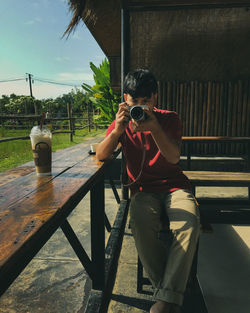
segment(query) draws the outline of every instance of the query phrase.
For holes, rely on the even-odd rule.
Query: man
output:
[[[137,250],[143,265],[155,289],[154,296],[157,302],[150,308],[150,313],[179,313],[183,301],[183,297],[199,234],[199,214],[195,199],[190,190],[190,183],[178,165],[180,157],[181,133],[181,124],[176,112],[160,110],[155,107],[157,100],[157,82],[153,74],[146,70],[137,70],[126,75],[124,86],[124,102],[120,104],[116,118],[108,128],[106,137],[99,145],[97,149],[97,159],[102,160],[108,159],[116,148],[119,142],[121,143],[127,164],[127,170],[130,186],[131,195],[130,212],[130,223]],[[168,218],[170,231],[174,235],[169,252],[159,238],[159,233],[164,226],[164,215]],[[139,121],[131,120],[130,109],[135,105],[142,105],[146,118]]]

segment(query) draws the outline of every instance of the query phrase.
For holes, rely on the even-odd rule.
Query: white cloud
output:
[[[51,98],[55,98],[64,94],[68,93],[73,89],[75,89],[72,87],[64,86],[41,83],[42,84],[35,83],[32,88],[34,97],[38,99]]]
[[[82,82],[89,81],[93,81],[93,75],[91,73],[81,72],[74,73],[70,72],[65,72],[63,73],[59,73],[58,76],[58,80],[65,81],[69,81],[67,82],[74,81],[78,81]]]
[[[54,59],[58,62],[67,62],[71,60],[70,58],[65,56],[61,57],[59,57],[61,56],[57,57]]]
[[[32,25],[36,23],[39,23],[43,20],[39,17],[37,17],[33,19],[28,21],[24,22],[25,25]]]
[[[15,82],[16,81],[11,82],[1,83],[0,86],[0,96],[5,95],[9,95],[13,93],[17,95],[29,95],[29,88],[28,83],[24,80],[25,81]]]
[[[34,20],[30,20],[23,23],[26,25],[33,25],[35,23]]]

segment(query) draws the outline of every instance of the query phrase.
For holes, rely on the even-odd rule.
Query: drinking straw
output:
[[[43,112],[41,116],[40,124],[40,128],[42,131],[42,127],[45,119],[45,112]]]

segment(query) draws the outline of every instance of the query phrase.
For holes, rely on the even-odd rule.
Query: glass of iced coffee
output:
[[[52,146],[52,134],[49,129],[45,126],[39,127],[41,126],[34,126],[31,131],[30,135],[33,155],[36,169],[36,172],[38,176],[42,176],[51,175],[52,152],[51,148]]]

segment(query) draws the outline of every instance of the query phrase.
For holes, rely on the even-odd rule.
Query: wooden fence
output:
[[[56,130],[58,127],[58,125],[53,125],[54,130],[51,130],[53,134],[68,133],[70,137],[70,141],[73,141],[73,135],[75,134],[75,130],[80,129],[88,128],[89,133],[93,127],[96,129],[103,125],[98,125],[94,123],[92,114],[87,116],[89,117],[84,118],[76,117],[71,114],[67,117],[62,117],[58,118],[54,117],[50,117],[45,119],[45,124],[50,124],[54,122],[61,122],[68,121],[68,125],[64,125],[62,130]],[[38,124],[41,119],[41,115],[28,115],[24,116],[16,115],[0,115],[0,126],[2,129],[6,128],[19,129],[24,127],[19,127],[22,125],[5,125],[4,121],[9,120],[25,122],[29,122],[33,125]],[[31,138],[28,136],[24,136],[20,137],[16,137],[0,139],[0,143],[15,140],[25,140]],[[76,126],[76,121],[81,121],[83,125]],[[65,128],[69,128],[66,131]],[[26,124],[25,128],[27,128]]]
[[[233,136],[246,137],[250,136],[250,81],[240,81],[217,82],[209,81],[205,82],[197,81],[183,82],[177,81],[159,82],[159,92],[158,107],[164,109],[176,111],[179,115],[182,121],[183,127],[183,136]],[[214,154],[238,155],[246,153],[245,145],[239,144],[225,145],[211,144],[205,146],[197,143],[196,150],[196,154],[207,155]]]

